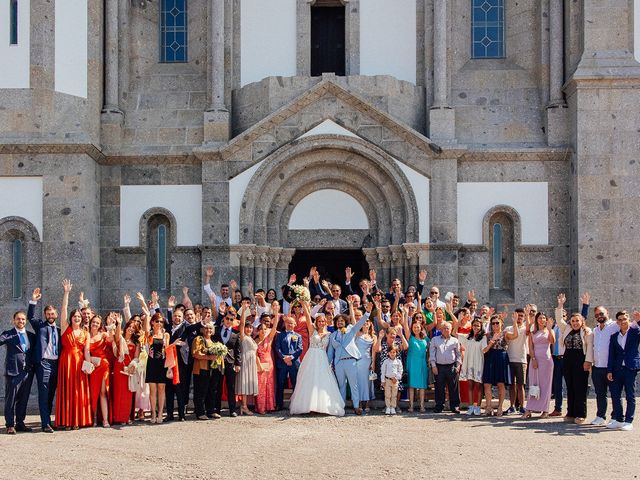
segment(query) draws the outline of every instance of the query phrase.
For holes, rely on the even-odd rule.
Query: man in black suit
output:
[[[45,319],[34,319],[37,303],[41,298],[40,288],[36,288],[33,292],[27,313],[27,318],[35,333],[36,340],[33,346],[33,360],[38,388],[38,394],[39,410],[41,418],[41,427],[43,432],[54,433],[51,424],[51,415],[57,384],[58,358],[60,351],[61,332],[56,323],[58,314],[54,306],[48,304],[44,309]]]
[[[35,335],[25,330],[27,319],[25,311],[18,311],[13,315],[14,327],[0,334],[0,346],[7,345],[5,368],[5,405],[4,412],[7,429],[7,434],[14,434],[18,431],[30,432],[31,428],[26,426],[24,422],[26,415],[27,405],[33,378],[33,366],[32,353],[35,342]]]
[[[239,335],[233,332],[232,327],[233,323],[236,318],[235,313],[228,309],[222,320],[222,325],[218,324],[212,340],[226,345],[228,352],[224,360],[224,374],[217,369],[213,372],[214,380],[214,397],[215,401],[213,418],[220,418],[222,391],[222,383],[224,378],[227,388],[227,396],[229,408],[229,413],[231,417],[236,417],[235,386],[235,376],[240,371],[241,359],[241,349]]]

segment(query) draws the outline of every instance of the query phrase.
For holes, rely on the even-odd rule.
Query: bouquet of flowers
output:
[[[290,288],[292,288],[295,298],[291,305],[298,304],[302,302],[310,302],[311,298],[310,296],[310,292],[308,288],[302,285],[294,285]]]
[[[225,370],[224,369],[224,358],[228,353],[228,349],[223,343],[219,342],[215,342],[209,347],[204,349],[206,355],[214,355],[217,357],[216,360],[212,360],[210,367],[213,368],[217,368],[221,371]]]

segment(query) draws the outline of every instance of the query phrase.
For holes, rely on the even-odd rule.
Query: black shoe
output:
[[[459,414],[461,413],[460,409],[456,407],[456,408],[451,409],[451,412],[455,414]]]
[[[166,422],[170,422],[174,421],[174,416],[167,416],[164,421]]]
[[[281,405],[275,407],[275,412],[278,412],[284,410],[284,407]]]
[[[46,425],[48,426],[42,427],[42,432],[49,433],[54,433],[54,431],[51,425]]]
[[[229,416],[233,418],[237,417],[239,415],[234,411],[232,412],[230,412]]]
[[[25,425],[23,424],[21,424],[16,426],[16,431],[21,432],[32,432],[32,428]]]
[[[179,416],[179,421],[181,422],[185,422],[186,420],[185,416],[181,416],[180,418]]]
[[[434,413],[441,413],[443,412],[443,408],[439,407],[435,407],[433,410]]]

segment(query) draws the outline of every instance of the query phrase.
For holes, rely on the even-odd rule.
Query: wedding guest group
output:
[[[448,291],[441,301],[437,285],[425,290],[427,271],[418,272],[416,284],[403,289],[400,279],[393,279],[388,289],[378,284],[375,270],[352,287],[352,268],[346,267],[344,281],[322,277],[315,266],[299,281],[294,273],[280,291],[242,288],[233,280],[219,286],[218,293],[212,288],[213,267],[204,269],[203,304],[195,303],[186,287],[179,301],[173,296],[163,299],[155,292],[135,292],[136,309],[129,294],[124,295],[122,311],[97,313],[80,290],[77,308],[71,309],[72,281],[63,279],[61,305],[46,304],[41,314],[38,305],[43,296],[39,287],[34,288],[27,310],[14,312],[11,328],[0,334],[0,345],[6,347],[5,433],[31,432],[25,421],[32,384],[36,378],[41,431],[48,433],[89,427],[196,420],[205,421],[283,411],[288,403],[289,415],[368,415],[384,401],[383,414],[427,414],[429,391],[436,392],[431,412],[461,414],[460,407],[466,405],[465,416],[501,416],[518,414],[521,420],[555,417],[579,425],[586,423],[589,378],[594,386],[598,402],[594,420],[586,425],[625,431],[632,431],[635,409],[635,381],[640,365],[640,311],[619,310],[611,320],[605,306],[595,306],[595,329],[587,327],[590,297],[585,293],[579,299],[580,311],[565,311],[566,297],[560,292],[554,312],[546,313],[530,303],[506,312],[481,301],[472,289],[465,297]]]

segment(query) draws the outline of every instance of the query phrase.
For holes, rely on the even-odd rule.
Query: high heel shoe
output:
[[[240,410],[240,415],[252,416],[254,414],[247,408],[249,407],[242,407]]]
[[[525,412],[520,418],[524,420],[526,419],[530,419],[532,416],[532,415],[531,411],[525,411]]]
[[[541,419],[545,419],[549,418],[549,413],[547,412],[543,412],[540,417]]]
[[[496,414],[495,414],[497,417],[501,417],[503,415],[503,411],[501,407],[500,406],[497,410]]]

